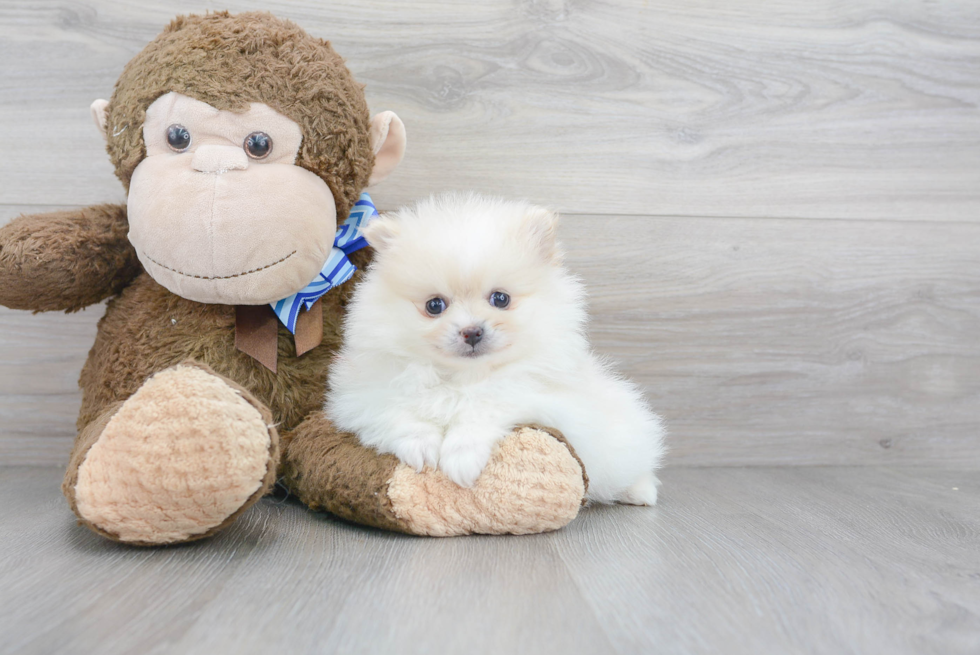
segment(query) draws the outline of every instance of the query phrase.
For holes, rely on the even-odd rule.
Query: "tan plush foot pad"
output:
[[[429,469],[420,474],[402,463],[397,466],[388,485],[388,497],[393,511],[412,533],[433,536],[455,536],[467,534],[525,534],[545,532],[561,528],[576,517],[585,495],[587,481],[581,463],[561,437],[532,427],[521,427],[503,441],[472,489],[460,488],[439,471]]]
[[[153,375],[112,417],[81,463],[74,488],[75,507],[82,520],[101,533],[118,540],[138,544],[168,544],[198,538],[216,531],[264,494],[273,482],[279,442],[268,411],[246,392],[201,366],[189,362]]]

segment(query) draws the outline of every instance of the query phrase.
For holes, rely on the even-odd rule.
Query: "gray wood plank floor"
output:
[[[59,491],[61,469],[37,467],[0,468],[0,653],[541,653],[767,653],[974,654],[980,651],[980,472],[863,467],[749,468],[685,468],[664,470],[661,504],[656,508],[590,507],[561,532],[527,537],[413,538],[361,528],[310,512],[289,499],[266,498],[230,530],[209,541],[175,548],[139,549],[111,543],[76,525]]]

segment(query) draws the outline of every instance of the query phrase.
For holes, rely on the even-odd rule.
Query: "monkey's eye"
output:
[[[427,313],[431,316],[437,316],[445,311],[448,305],[447,301],[440,297],[435,297],[427,300],[425,307]]]
[[[267,134],[263,132],[254,132],[245,138],[244,144],[244,148],[249,157],[256,159],[262,159],[268,156],[272,150],[273,145],[271,137]]]
[[[490,305],[500,309],[505,309],[510,303],[510,297],[507,293],[500,291],[496,291],[491,294],[489,298]]]
[[[175,151],[180,152],[184,151],[189,147],[191,140],[191,136],[188,130],[183,125],[175,124],[168,127],[167,132],[167,140],[169,147]]]

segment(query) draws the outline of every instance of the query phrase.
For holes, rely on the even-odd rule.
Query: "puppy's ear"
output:
[[[367,241],[376,251],[380,252],[388,249],[394,242],[400,233],[400,228],[398,222],[388,217],[382,216],[371,221],[364,227],[363,234]]]
[[[557,232],[559,217],[557,212],[540,206],[530,206],[524,216],[523,221],[525,232],[529,238],[528,243],[544,258],[548,261],[560,260],[560,253],[557,242]]]

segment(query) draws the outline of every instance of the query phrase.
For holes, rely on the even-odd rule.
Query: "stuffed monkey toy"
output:
[[[334,429],[322,411],[328,368],[340,343],[343,311],[372,250],[345,243],[342,228],[369,219],[374,210],[363,189],[385,178],[401,160],[406,140],[403,123],[390,111],[370,118],[362,89],[329,44],[268,13],[223,13],[177,18],[123,69],[110,101],[98,100],[91,107],[116,173],[128,192],[128,203],[18,217],[0,230],[0,304],[16,309],[71,312],[109,299],[80,380],[83,399],[63,491],[81,524],[110,539],[137,545],[173,544],[207,537],[225,528],[279,481],[308,506],[362,524],[420,535],[531,533],[559,529],[577,515],[587,482],[583,466],[559,433],[525,425],[504,440],[473,489],[458,487],[434,469],[418,472]]]

